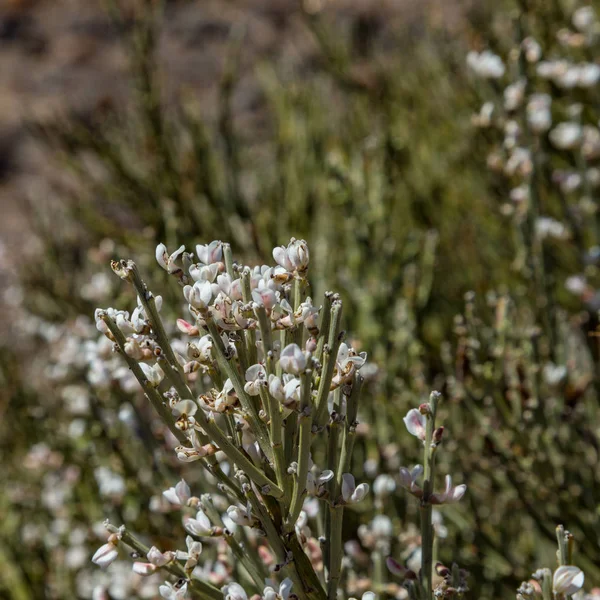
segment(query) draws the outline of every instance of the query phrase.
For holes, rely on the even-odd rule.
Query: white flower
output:
[[[446,475],[445,482],[447,483],[444,491],[440,493],[435,493],[431,495],[430,500],[431,504],[450,504],[458,502],[463,496],[466,491],[467,487],[464,483],[453,488],[451,475]]]
[[[400,467],[399,473],[400,475],[400,485],[416,497],[421,498],[423,493],[422,489],[416,484],[417,480],[423,472],[423,468],[421,465],[417,465],[410,471],[405,467]]]
[[[386,515],[376,515],[371,522],[370,529],[373,535],[378,539],[392,538],[393,533],[393,525],[391,519]]]
[[[194,540],[190,535],[186,537],[187,552],[179,551],[176,552],[176,558],[179,560],[186,560],[185,567],[186,570],[193,569],[198,564],[198,560],[202,550],[202,543]]]
[[[172,561],[175,556],[173,552],[169,551],[162,553],[156,546],[152,546],[147,554],[148,561],[153,565],[157,567],[162,567]]]
[[[505,67],[500,57],[499,57],[488,50],[478,53],[474,51],[469,52],[467,56],[467,64],[474,72],[478,76],[488,79],[497,79],[503,76],[505,71]]]
[[[139,365],[144,374],[144,375],[148,382],[152,387],[156,387],[160,384],[164,377],[164,373],[162,369],[159,364],[152,365],[152,366],[146,363],[139,363]]]
[[[287,373],[291,373],[295,375],[299,375],[305,371],[307,363],[306,355],[297,344],[293,343],[284,348],[281,353],[279,363],[283,371]]]
[[[185,246],[182,246],[176,250],[173,254],[169,255],[166,247],[163,243],[157,245],[155,256],[158,264],[170,274],[174,274],[182,269],[174,263],[180,255],[185,251]]]
[[[480,109],[478,113],[473,115],[471,119],[472,124],[476,127],[485,128],[490,126],[492,121],[492,117],[495,109],[493,102],[488,101],[483,104]]]
[[[523,176],[527,175],[532,172],[533,164],[531,158],[531,153],[529,149],[521,147],[516,147],[511,150],[510,155],[505,165],[504,170],[506,174],[511,176],[518,173]]]
[[[551,238],[560,239],[564,239],[568,237],[568,229],[564,224],[550,217],[539,217],[535,223],[536,234],[542,239]]]
[[[174,449],[179,460],[183,462],[193,462],[207,455],[207,450],[199,441],[195,431],[191,430],[191,439],[193,447],[191,448],[182,445],[178,446]]]
[[[357,354],[353,348],[342,342],[339,347],[336,359],[336,373],[333,379],[334,385],[341,385],[351,381],[355,372],[365,364],[367,356],[365,352]]]
[[[191,491],[188,485],[183,478],[181,481],[177,483],[175,487],[172,487],[167,490],[163,491],[162,495],[172,504],[176,506],[181,507],[186,505],[191,496]]]
[[[261,287],[252,291],[252,300],[259,306],[264,306],[267,312],[271,311],[278,301],[278,295],[273,289],[265,287]]]
[[[270,374],[268,379],[269,393],[277,400],[281,402],[285,400],[284,386],[280,378],[272,374]]]
[[[587,282],[584,276],[580,275],[574,275],[567,278],[565,282],[565,288],[570,292],[575,295],[580,296],[584,294],[588,286]]]
[[[277,263],[279,265],[289,272],[293,271],[294,267],[288,255],[287,249],[284,245],[273,249],[272,254],[274,259]]]
[[[251,396],[256,396],[260,394],[261,387],[265,387],[268,385],[266,371],[263,365],[257,364],[247,368],[245,375],[246,383],[243,389]]]
[[[249,526],[253,524],[254,520],[251,511],[250,504],[246,508],[242,508],[234,505],[228,507],[227,514],[232,521],[237,525],[242,526]]]
[[[223,257],[223,242],[216,240],[206,245],[196,245],[196,254],[199,261],[207,265],[212,265],[210,264],[221,262]]]
[[[535,63],[539,61],[542,55],[542,50],[540,45],[535,39],[531,37],[526,37],[522,43],[522,47],[525,52],[526,60],[530,63]]]
[[[381,498],[389,497],[395,491],[396,487],[395,481],[390,475],[386,474],[382,474],[377,477],[373,483],[373,492],[376,497]]]
[[[571,596],[580,590],[583,586],[585,577],[583,571],[578,567],[571,565],[564,565],[559,567],[554,573],[553,580],[553,590],[555,594],[560,595]]]
[[[508,111],[513,111],[520,107],[523,101],[526,83],[527,80],[521,79],[506,87],[504,91],[504,108]]]
[[[345,502],[349,504],[357,503],[363,500],[369,491],[369,485],[366,483],[362,483],[356,487],[354,476],[349,473],[344,473],[342,476],[342,497]]]
[[[172,414],[177,417],[186,416],[192,416],[196,413],[198,408],[196,403],[192,400],[182,400],[173,405],[172,410]]]
[[[532,130],[536,133],[542,133],[546,131],[550,128],[552,123],[551,106],[551,97],[547,94],[534,94],[530,96],[527,106],[527,120]]]
[[[300,380],[296,378],[292,378],[285,384],[284,389],[284,397],[285,395],[284,403],[287,407],[294,402],[299,402],[300,400],[301,384]]]
[[[585,63],[579,66],[579,74],[578,85],[583,88],[589,88],[593,87],[597,84],[600,79],[600,66],[594,63]]]
[[[331,480],[334,476],[334,472],[330,470],[319,471],[318,467],[314,464],[307,476],[307,493],[313,496],[321,496],[324,492],[325,484]]]
[[[288,257],[294,268],[299,271],[302,271],[307,269],[309,262],[309,251],[308,246],[305,240],[297,240],[293,238],[288,245],[287,252]]]
[[[403,419],[409,433],[424,441],[426,436],[426,429],[427,417],[421,413],[418,409],[411,409]]]
[[[579,124],[570,122],[564,122],[559,124],[550,132],[549,137],[552,144],[559,149],[573,149],[580,143],[582,136],[582,129]]]
[[[223,595],[225,600],[248,600],[247,594],[240,584],[232,582],[222,588]]]
[[[94,471],[94,475],[98,484],[99,490],[101,495],[107,497],[120,497],[124,495],[126,490],[126,485],[124,480],[119,474],[104,466],[99,466]]]
[[[197,513],[195,518],[188,517],[184,517],[183,521],[184,527],[190,534],[200,537],[208,537],[212,535],[212,525],[209,519],[203,511],[199,510]]]
[[[214,407],[217,412],[224,412],[227,408],[235,405],[238,399],[233,384],[230,379],[227,379],[224,384],[224,386],[217,396]]]
[[[164,598],[167,600],[184,600],[187,596],[187,581],[180,587],[178,587],[168,582],[166,582],[159,587],[159,592],[162,598]]]
[[[206,283],[204,282],[214,283],[219,273],[219,264],[205,265],[196,264],[198,265],[192,265],[189,270],[190,275],[195,282]]]
[[[277,593],[274,588],[276,584],[268,579],[265,583],[267,584],[264,589],[262,596],[263,600],[288,600],[293,583],[290,578],[285,578],[279,585]]]
[[[134,562],[132,568],[135,573],[142,576],[149,576],[153,574],[157,571],[158,567],[151,563],[138,562]]]
[[[207,308],[211,301],[213,296],[213,291],[212,284],[207,281],[196,281],[193,286],[187,285],[183,288],[183,295],[190,306],[199,310]]]
[[[103,569],[107,568],[118,556],[118,552],[116,544],[111,542],[108,542],[99,548],[92,557],[92,561]]]
[[[547,383],[552,386],[557,385],[563,381],[566,377],[568,372],[566,366],[562,365],[557,365],[549,361],[544,367],[543,372],[544,378]]]
[[[583,33],[590,31],[593,27],[596,20],[596,16],[594,10],[591,6],[583,6],[574,11],[572,18],[572,24],[577,30]]]

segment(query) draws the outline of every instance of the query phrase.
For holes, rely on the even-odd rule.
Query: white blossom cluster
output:
[[[139,558],[133,565],[134,574],[147,577],[162,573],[165,580],[158,590],[163,598],[219,597],[243,600],[324,597],[342,583],[341,570],[347,570],[346,593],[371,598],[369,573],[360,566],[361,545],[389,558],[396,536],[396,525],[383,513],[360,525],[354,542],[341,543],[343,511],[368,502],[382,507],[402,486],[430,506],[455,503],[465,494],[466,485],[453,486],[449,476],[444,491],[423,490],[404,467],[395,476],[381,474],[374,480],[372,500],[369,482],[357,482],[349,467],[358,424],[358,398],[366,356],[347,343],[340,328],[341,302],[336,294],[327,293],[322,306],[315,306],[308,292],[309,251],[305,241],[292,239],[288,245],[273,249],[274,266],[247,267],[233,262],[230,247],[219,241],[197,246],[193,255],[181,247],[171,254],[162,243],[156,248],[157,263],[180,284],[189,315],[176,321],[176,328],[188,341],[172,344],[160,316],[162,300],[147,289],[134,262],[113,261],[113,271],[136,288],[138,305],[132,313],[113,308],[96,310],[96,326],[139,381],[149,400],[179,441],[174,453],[181,462],[202,466],[204,491],[196,497],[184,478],[153,501],[154,510],[179,512],[186,544],[168,548],[146,547],[126,528],[107,524],[111,537],[93,556],[93,561],[105,569],[119,557],[121,545],[130,546]],[[426,417],[411,410],[406,417],[410,432],[420,437]],[[119,481],[102,482],[108,493],[119,493]],[[434,528],[444,537],[442,519],[436,510]],[[407,596],[401,584],[395,588],[398,598]],[[414,572],[407,567],[407,581]]]

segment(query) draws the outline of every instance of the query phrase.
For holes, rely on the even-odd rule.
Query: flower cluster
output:
[[[174,453],[182,463],[198,463],[203,469],[204,494],[194,497],[185,479],[163,492],[163,499],[172,510],[178,510],[187,536],[185,549],[165,550],[145,547],[127,528],[109,525],[110,540],[96,552],[92,560],[104,568],[118,557],[118,545],[129,545],[141,559],[133,564],[133,572],[144,577],[162,572],[179,578],[175,583],[168,581],[158,590],[164,598],[182,598],[196,595],[248,599],[248,588],[265,599],[288,598],[293,584],[294,596],[323,599],[340,585],[344,554],[342,528],[344,510],[366,500],[370,484],[356,481],[350,470],[356,430],[365,353],[356,351],[345,339],[341,327],[341,301],[336,294],[326,293],[321,307],[315,306],[308,292],[309,251],[305,241],[292,239],[287,246],[273,249],[274,266],[246,267],[233,262],[229,245],[219,241],[197,246],[195,256],[181,247],[171,254],[161,243],[155,254],[159,265],[180,284],[189,315],[176,321],[176,329],[187,341],[173,343],[160,315],[162,300],[148,290],[133,261],[112,261],[113,272],[134,286],[139,302],[132,313],[114,308],[96,309],[96,326],[126,362],[151,403],[178,442]],[[264,580],[279,573],[285,577],[278,582]],[[314,536],[317,530],[323,531],[322,540]]]

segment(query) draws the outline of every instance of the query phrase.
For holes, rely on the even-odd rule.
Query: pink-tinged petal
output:
[[[133,571],[138,574],[142,576],[147,576],[151,575],[156,572],[158,567],[151,563],[135,562],[133,565]]]
[[[409,433],[422,440],[425,440],[426,430],[426,416],[421,414],[418,409],[411,409],[403,419]]]
[[[153,546],[148,552],[147,555],[148,561],[157,567],[161,567],[165,565],[170,562],[173,558],[174,554],[172,552],[168,552],[162,553],[157,547]]]
[[[191,491],[189,486],[186,481],[183,479],[174,487],[181,504],[185,504],[191,496]]]
[[[92,561],[103,569],[107,568],[118,556],[118,551],[116,545],[110,542],[105,544],[98,549],[92,557]]]

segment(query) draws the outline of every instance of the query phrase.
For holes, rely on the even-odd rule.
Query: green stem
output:
[[[172,348],[155,304],[155,299],[153,295],[142,280],[137,266],[133,261],[129,260],[126,264],[131,275],[130,279],[135,288],[143,307],[150,322],[158,343],[166,357],[173,367],[179,371],[181,378],[184,377],[183,369],[176,357]]]
[[[259,444],[263,452],[269,461],[273,462],[273,452],[265,423],[261,420],[254,404],[251,399],[246,393],[244,389],[244,383],[238,371],[226,356],[223,342],[220,336],[216,325],[209,313],[205,317],[206,325],[213,340],[213,350],[220,369],[224,372],[231,381],[247,418]]]
[[[424,474],[423,495],[420,508],[421,522],[422,552],[422,563],[420,575],[420,580],[425,596],[425,600],[433,600],[433,544],[434,532],[432,522],[432,507],[430,500],[433,489],[435,446],[433,442],[433,435],[435,428],[435,421],[439,396],[438,392],[433,392],[430,397],[430,411],[427,416],[426,431],[424,446]]]
[[[287,531],[293,531],[296,522],[301,512],[306,492],[306,484],[310,460],[311,431],[312,425],[311,386],[312,370],[308,369],[302,374],[301,381],[301,393],[300,414],[298,418],[299,432],[299,442],[297,466],[297,471],[294,481],[294,486],[289,516],[287,522]]]
[[[330,390],[339,347],[342,340],[340,333],[342,308],[342,302],[337,300],[332,304],[331,313],[331,325],[329,331],[329,336],[328,343],[323,349],[323,362],[321,376],[319,384],[316,402],[316,413],[315,420],[317,427],[322,427],[327,408],[327,402]]]

